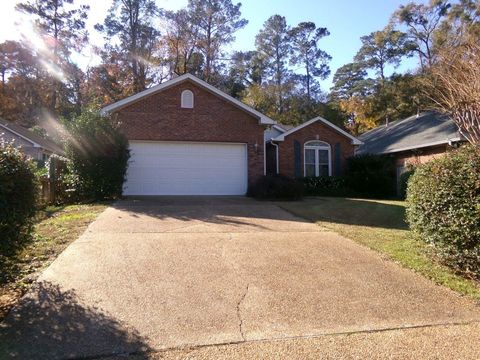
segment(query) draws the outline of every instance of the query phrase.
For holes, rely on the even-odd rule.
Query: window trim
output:
[[[318,154],[319,150],[327,150],[328,154],[328,176],[332,176],[332,166],[331,151],[331,147],[329,143],[323,141],[317,140],[312,140],[304,143],[304,156],[303,160],[304,166],[304,176],[306,176],[306,150],[315,150],[315,177],[319,177],[319,170],[320,166]]]
[[[181,108],[192,109],[194,108],[194,94],[191,90],[187,89],[185,90],[183,90],[181,94]],[[187,96],[190,97],[191,97],[191,103],[188,102],[186,98]]]

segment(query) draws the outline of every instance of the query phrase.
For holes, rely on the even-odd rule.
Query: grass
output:
[[[300,202],[284,202],[279,205],[294,214],[312,221],[345,237],[349,238],[378,252],[401,265],[418,273],[430,279],[436,283],[447,287],[459,293],[480,301],[480,283],[458,275],[451,269],[437,262],[430,246],[413,236],[405,222],[405,203],[401,201],[373,200],[360,199],[320,197],[318,198],[308,198]]]
[[[25,241],[25,246],[7,255],[0,253],[0,321],[9,310],[26,291],[31,283],[36,279],[41,270],[50,264],[67,246],[81,235],[89,224],[106,208],[107,204],[80,204],[82,205],[57,206],[49,206],[39,211],[36,216],[35,223],[31,236]]]

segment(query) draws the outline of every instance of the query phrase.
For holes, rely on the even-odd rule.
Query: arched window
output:
[[[188,90],[184,90],[181,94],[181,107],[184,108],[193,108],[194,106],[194,95],[192,91]]]
[[[329,144],[325,142],[316,140],[304,143],[304,175],[308,177],[331,176],[331,148]]]

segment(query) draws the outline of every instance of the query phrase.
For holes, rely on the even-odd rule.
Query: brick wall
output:
[[[447,151],[448,145],[444,144],[444,145],[419,149],[397,153],[395,154],[396,158],[396,162],[397,166],[406,166],[410,165],[417,166],[425,163],[435,158],[443,156]]]
[[[297,141],[301,144],[301,165],[302,177],[304,174],[304,144],[309,141],[316,140],[322,141],[330,144],[331,149],[332,169],[332,174],[334,174],[334,170],[337,166],[335,152],[335,146],[338,142],[340,145],[341,153],[339,166],[342,171],[345,167],[347,158],[353,156],[354,152],[354,146],[351,140],[319,121],[312,124],[301,129],[285,137],[284,141],[279,143],[279,173],[291,177],[295,177],[295,165],[294,142]]]
[[[248,172],[249,184],[264,174],[263,141],[264,126],[260,125],[258,119],[233,105],[229,102],[189,81],[185,81],[143,99],[117,111],[115,116],[121,121],[121,128],[129,140],[175,141],[247,143],[248,151]],[[181,108],[181,94],[183,90],[191,90],[194,95],[194,105],[192,109]]]

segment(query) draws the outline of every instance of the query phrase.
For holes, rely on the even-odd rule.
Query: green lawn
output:
[[[341,235],[351,239],[380,253],[403,266],[427,277],[436,283],[480,301],[480,284],[457,275],[450,269],[437,262],[428,245],[414,238],[404,220],[405,216],[405,203],[401,201],[376,200],[324,197],[315,197],[296,202],[281,202],[280,206],[294,214],[312,221]]]
[[[0,254],[0,321],[14,304],[25,292],[38,275],[40,271],[50,264],[68,245],[84,232],[87,226],[106,208],[106,204],[84,204],[59,207],[48,207],[38,212],[36,216],[35,225],[31,236],[24,247],[9,254]]]

